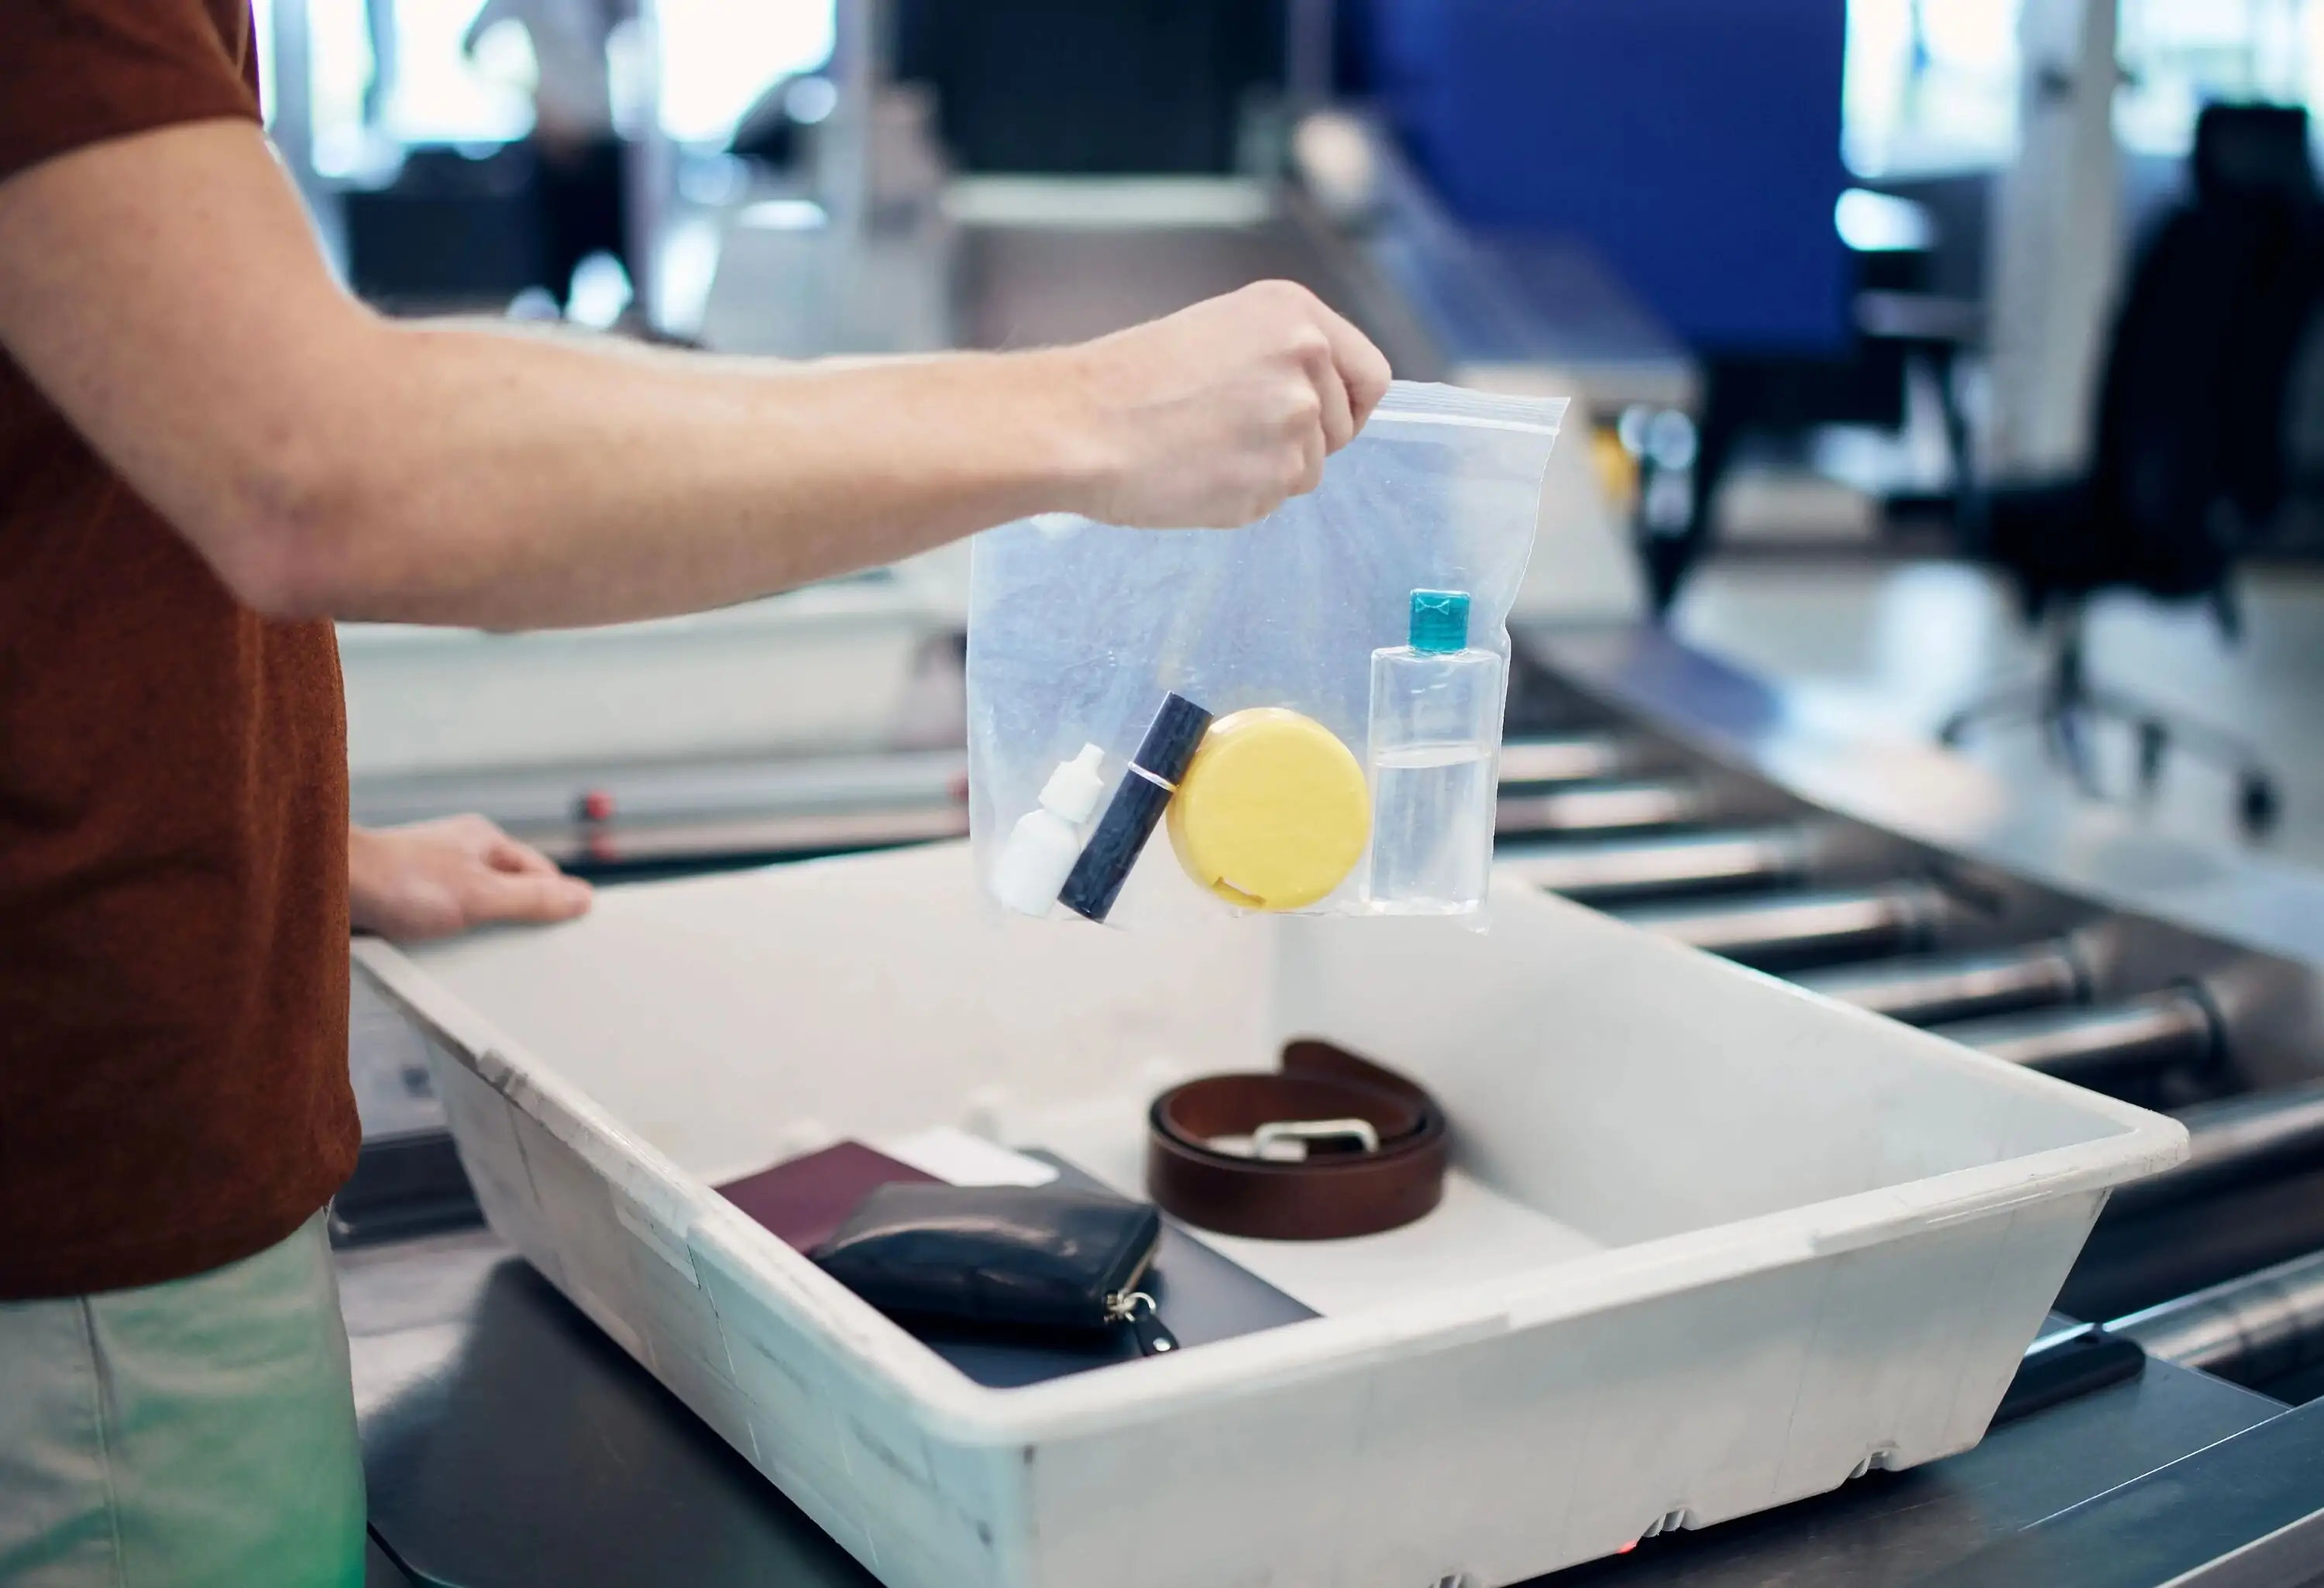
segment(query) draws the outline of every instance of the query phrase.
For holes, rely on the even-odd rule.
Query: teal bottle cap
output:
[[[1409,642],[1412,649],[1425,653],[1448,653],[1461,651],[1468,647],[1471,597],[1466,592],[1424,590],[1414,590],[1410,602]]]

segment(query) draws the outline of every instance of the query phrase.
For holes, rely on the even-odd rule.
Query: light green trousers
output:
[[[171,1284],[68,1298],[0,1305],[0,1588],[360,1588],[364,1576],[364,1505],[345,1334],[324,1222],[320,1214],[286,1241],[248,1260]]]

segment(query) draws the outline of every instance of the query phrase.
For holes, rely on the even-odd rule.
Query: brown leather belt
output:
[[[1277,1240],[1325,1240],[1375,1233],[1412,1223],[1440,1202],[1451,1145],[1444,1113],[1425,1090],[1395,1073],[1319,1040],[1296,1040],[1285,1047],[1279,1073],[1221,1075],[1190,1081],[1161,1094],[1150,1108],[1147,1170],[1148,1193],[1159,1207],[1191,1224],[1218,1233]]]

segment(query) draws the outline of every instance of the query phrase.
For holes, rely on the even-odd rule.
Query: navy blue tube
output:
[[[1152,836],[1212,720],[1210,713],[1175,693],[1167,696],[1130,768],[1125,772],[1100,823],[1064,884],[1059,902],[1093,922],[1106,919],[1140,854]]]

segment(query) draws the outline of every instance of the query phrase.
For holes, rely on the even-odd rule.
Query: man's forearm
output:
[[[505,627],[584,623],[700,608],[903,556],[1016,515],[1080,505],[1079,488],[1100,466],[1069,421],[1077,374],[1071,355],[957,355],[911,363],[827,367],[674,355],[642,358],[577,342],[438,327],[375,325],[363,361],[374,378],[348,394],[344,412],[309,420],[346,427],[346,444],[318,448],[338,461],[290,511],[300,525],[276,605],[349,616]]]
[[[346,297],[323,270],[297,198],[252,127],[223,122],[180,128],[78,152],[0,188],[0,334],[62,409],[200,549],[242,598],[269,612],[507,627],[588,623],[722,605],[899,556],[1016,514],[1066,504],[1079,466],[1069,442],[1070,355],[959,357],[905,366],[828,369],[382,319]]]

